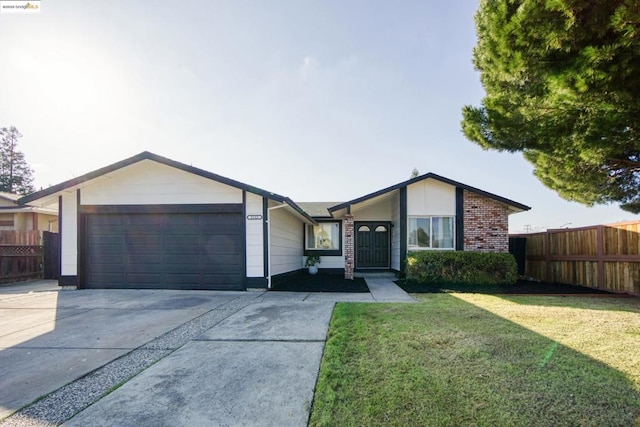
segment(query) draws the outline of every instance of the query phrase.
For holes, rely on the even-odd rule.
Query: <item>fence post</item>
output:
[[[597,284],[599,290],[605,288],[605,282],[604,259],[604,233],[603,226],[599,225],[597,228]]]
[[[548,230],[544,235],[544,252],[545,270],[546,282],[551,283],[552,281],[551,261],[550,240],[550,234]]]

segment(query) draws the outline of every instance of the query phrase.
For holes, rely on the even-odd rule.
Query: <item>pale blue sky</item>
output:
[[[15,125],[24,135],[20,146],[34,168],[37,187],[55,184],[146,150],[303,201],[348,200],[407,179],[415,166],[422,173],[433,172],[529,205],[533,210],[510,216],[510,230],[554,228],[570,223],[574,226],[638,219],[614,206],[588,208],[563,200],[532,176],[532,167],[518,154],[487,152],[465,139],[460,130],[461,108],[466,104],[479,104],[484,93],[470,56],[476,40],[473,18],[477,1],[268,1],[92,2],[43,0],[40,15],[0,15],[0,126]]]

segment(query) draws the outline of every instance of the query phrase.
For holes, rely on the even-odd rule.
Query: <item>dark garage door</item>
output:
[[[186,213],[134,214],[86,214],[86,287],[91,288],[144,288],[244,290],[243,276],[242,214],[233,213]]]

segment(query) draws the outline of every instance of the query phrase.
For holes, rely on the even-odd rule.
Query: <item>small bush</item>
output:
[[[517,266],[514,256],[508,253],[488,253],[457,251],[423,251],[410,253],[407,258],[406,279],[427,284],[447,283],[468,284],[482,284],[486,285],[499,284],[514,284],[517,279]]]

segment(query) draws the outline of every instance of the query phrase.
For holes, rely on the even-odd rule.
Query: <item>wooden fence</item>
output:
[[[2,230],[0,233],[0,282],[9,282],[42,277],[43,265],[43,252],[41,231],[37,230],[29,231],[16,231]]]
[[[540,233],[512,235],[510,237],[526,238],[526,259],[525,274],[543,281],[572,284],[615,292],[640,295],[640,221],[567,229],[555,229]]]

